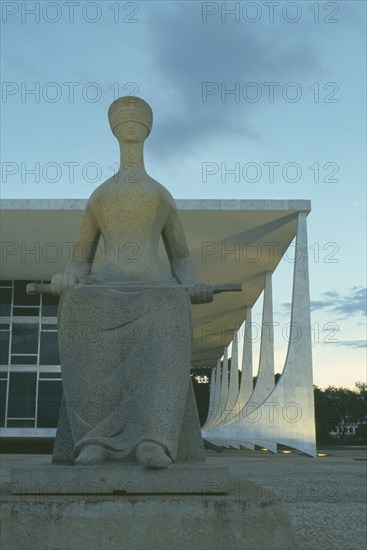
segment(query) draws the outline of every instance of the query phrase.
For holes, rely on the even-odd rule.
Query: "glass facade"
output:
[[[0,424],[1,434],[6,437],[25,437],[29,436],[48,437],[55,435],[62,393],[61,371],[58,348],[57,321],[58,298],[45,295],[28,296],[25,289],[28,282],[41,282],[46,283],[50,281],[20,281],[0,281],[1,307],[0,314]],[[208,384],[201,382],[210,375],[210,369],[200,369],[193,373],[194,388],[201,420],[205,420],[208,406]]]
[[[45,295],[26,295],[26,283],[36,281],[0,281],[0,346],[1,350],[0,361],[0,426],[5,434],[15,428],[56,428],[62,392],[61,375],[57,336],[57,314],[58,298]]]

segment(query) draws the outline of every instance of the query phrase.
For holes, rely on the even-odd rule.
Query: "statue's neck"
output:
[[[144,164],[143,143],[125,143],[120,142],[120,172],[128,171],[129,172],[134,171],[134,173],[146,174],[145,168]]]

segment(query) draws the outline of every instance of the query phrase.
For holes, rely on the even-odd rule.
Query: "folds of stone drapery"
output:
[[[133,459],[136,446],[143,441],[154,441],[162,445],[174,461],[204,461],[205,457],[200,432],[200,428],[190,375],[192,329],[191,324],[191,306],[187,293],[179,288],[154,288],[143,290],[121,290],[95,285],[85,286],[67,292],[63,297],[59,312],[59,339],[64,391],[64,403],[60,417],[53,460],[59,462],[72,462],[82,448],[87,445],[99,445],[107,450],[111,459]],[[92,326],[93,334],[86,331]]]
[[[311,456],[316,455],[312,365],[308,263],[306,213],[300,212],[298,216],[295,259],[294,264],[291,318],[288,350],[283,372],[276,386],[274,380],[274,347],[271,272],[265,272],[264,298],[258,379],[252,391],[252,354],[251,309],[247,306],[243,344],[242,365],[238,365],[237,334],[233,336],[231,370],[242,368],[241,384],[235,390],[236,372],[231,373],[228,389],[228,352],[225,351],[221,383],[220,364],[217,364],[214,391],[216,395],[221,394],[221,399],[216,401],[213,396],[211,419],[204,426],[202,432],[204,438],[218,445],[242,446],[253,449],[255,445],[265,447],[273,452],[277,452],[277,444],[285,445],[301,451]],[[233,405],[233,397],[237,392],[237,398]],[[217,388],[217,382],[221,384],[221,389]],[[227,395],[225,406],[223,395]],[[222,391],[224,377],[224,390]]]

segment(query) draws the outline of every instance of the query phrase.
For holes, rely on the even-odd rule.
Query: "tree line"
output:
[[[342,387],[330,386],[323,390],[314,385],[316,436],[317,444],[333,443],[344,444],[356,444],[367,445],[367,384],[363,382],[356,382],[354,390]]]

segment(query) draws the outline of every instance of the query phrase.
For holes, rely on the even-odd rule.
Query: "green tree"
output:
[[[343,427],[353,423],[361,423],[356,432],[354,440],[363,439],[366,430],[364,427],[367,420],[367,413],[366,409],[367,401],[367,384],[357,381],[353,390],[341,387],[330,386],[324,390],[314,387],[315,403],[316,435],[317,443],[329,443],[332,439],[329,433],[339,427],[340,432],[339,441],[345,443],[349,442],[354,439],[348,434],[343,432]]]
[[[333,431],[338,426],[340,419],[337,403],[333,398],[334,397],[332,392],[327,392],[315,386],[314,388],[315,410],[316,436],[317,444],[331,443],[332,439],[329,432]]]

